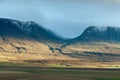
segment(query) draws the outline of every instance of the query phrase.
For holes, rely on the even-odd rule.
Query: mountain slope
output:
[[[70,56],[77,58],[83,58],[83,57],[88,59],[102,62],[115,62],[120,61],[120,28],[112,27],[106,27],[102,28],[93,26],[91,26],[86,29],[85,30],[80,36],[76,38],[71,40],[70,44],[66,46],[63,50],[63,53]]]
[[[27,33],[21,29],[19,28],[23,26],[26,27],[24,22],[16,21],[18,20],[5,19],[1,18],[0,21],[0,45],[1,43],[0,47],[0,51],[10,53],[51,53],[51,51],[50,51],[48,46],[41,42],[40,42],[33,37],[28,33]],[[42,35],[41,33],[40,35]]]
[[[38,42],[38,44],[41,43],[47,46],[50,51],[53,51],[53,48],[57,46],[56,45],[58,46],[64,44],[62,43],[66,41],[56,35],[50,31],[46,29],[45,29],[36,23],[31,21],[25,22],[20,21],[16,20],[1,18],[0,19],[0,36],[2,41],[6,43],[10,43],[8,44],[10,45],[18,50],[20,47],[18,49],[18,47],[14,45],[16,41],[17,43],[20,42],[24,42],[26,39],[29,43],[29,41],[32,41],[32,43]],[[13,41],[10,41],[11,40]]]
[[[1,18],[0,21],[0,63],[3,62],[20,64],[19,63],[34,65],[44,65],[42,66],[57,64],[63,65],[61,63],[65,64],[63,63],[71,64],[71,60],[76,60],[76,59],[73,58],[59,53],[59,51],[56,51],[55,53],[56,48],[53,48],[63,44],[59,43],[60,42],[65,41],[55,35],[50,31],[43,28],[37,24],[33,22],[22,22],[17,20],[5,19]],[[78,60],[79,62],[81,59]],[[53,52],[54,49],[54,54]],[[63,61],[66,60],[65,62]]]

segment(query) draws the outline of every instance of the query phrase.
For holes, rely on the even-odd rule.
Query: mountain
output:
[[[26,36],[31,36],[31,37],[40,41],[57,41],[55,42],[63,41],[63,39],[59,37],[49,30],[42,27],[36,23],[31,21],[25,22],[20,21],[16,20],[8,19],[0,18],[0,33],[3,35],[15,37]]]
[[[91,26],[86,29],[85,30],[82,34],[83,35],[78,36],[80,37],[75,38],[75,41],[85,41],[83,42],[90,41],[100,41],[113,42],[120,42],[120,28],[114,27],[101,27]]]
[[[16,20],[8,19],[0,18],[0,45],[1,43],[0,48],[0,52],[5,53],[39,53],[37,52],[42,53],[51,53],[51,51],[48,46],[49,45],[47,45],[43,42],[40,41],[48,41],[53,42],[57,39],[59,39],[50,32],[39,26],[36,23],[32,22],[24,22]],[[49,35],[51,37],[48,37]],[[45,35],[43,34],[47,34]],[[48,39],[49,38],[51,39]],[[48,36],[47,35],[48,34]]]
[[[10,19],[0,18],[0,62],[7,63],[13,63],[17,64],[21,63],[25,65],[26,64],[35,65],[40,66],[41,65],[45,66],[55,64],[67,63],[67,62],[71,63],[71,60],[75,60],[74,58],[64,55],[60,53],[61,49],[58,49],[64,44],[64,40],[61,38],[60,38],[49,30],[46,29],[34,22],[30,21],[26,22],[15,20]],[[66,60],[65,62],[63,61]]]
[[[44,28],[36,23],[32,21],[25,22],[11,19],[0,18],[0,43],[1,43],[0,47],[0,51],[12,53],[23,53],[21,52],[26,53],[45,53],[45,52],[49,53],[53,52],[54,47],[61,45],[62,42],[63,44],[65,40],[59,37],[49,30]]]
[[[100,28],[93,26],[87,28],[83,33],[83,34],[76,38],[75,39],[65,40],[55,34],[49,30],[44,28],[40,25],[32,21],[25,22],[23,21],[14,20],[10,19],[0,18],[0,62],[20,63],[37,65],[41,66],[50,66],[54,67],[57,66],[72,67],[76,66],[78,67],[85,66],[87,67],[91,65],[92,66],[94,62],[98,68],[100,66],[106,66],[114,65],[110,62],[119,62],[120,60],[120,42],[120,36],[119,38],[120,33],[120,29],[118,28],[112,27]],[[117,63],[114,63],[115,66],[116,64],[119,65]],[[104,63],[105,62],[109,63],[108,64]],[[101,64],[100,62],[102,62],[102,64]],[[98,63],[100,63],[99,66]],[[106,64],[104,65],[103,64],[103,63]],[[117,43],[114,42],[119,42]]]
[[[65,55],[68,55],[72,57],[79,58],[83,58],[91,60],[94,62],[119,62],[120,60],[120,28],[112,27],[101,27],[91,26],[86,29],[85,30],[81,35],[76,38],[71,40],[67,46],[66,45],[62,51]]]

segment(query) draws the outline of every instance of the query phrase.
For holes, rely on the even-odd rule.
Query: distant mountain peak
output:
[[[113,27],[107,26],[109,27],[103,27],[91,26],[87,28],[86,28],[84,32],[81,34],[83,35],[81,35],[74,40],[81,41],[116,41],[116,42],[120,41],[120,28],[118,27]]]

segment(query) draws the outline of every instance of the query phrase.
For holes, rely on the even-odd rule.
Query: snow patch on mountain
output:
[[[104,26],[98,26],[96,27],[100,30],[98,31],[106,31],[108,27]]]

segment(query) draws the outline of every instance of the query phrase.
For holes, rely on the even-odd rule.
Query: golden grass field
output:
[[[45,43],[34,40],[24,40],[18,39],[8,38],[4,41],[0,37],[0,80],[120,80],[120,55],[120,48],[119,43],[106,43],[102,42],[98,43],[99,42],[93,43],[80,43],[72,44],[68,45],[61,49],[60,46],[61,46],[65,43],[51,43],[53,42]],[[57,50],[55,49],[57,48],[63,50],[60,52]],[[49,49],[52,48],[56,50],[53,52]]]
[[[5,63],[7,65],[13,64],[37,66],[57,67],[69,67],[84,68],[82,67],[91,68],[119,68],[120,66],[120,56],[114,56],[115,55],[117,54],[120,55],[120,43],[107,43],[103,42],[85,43],[80,43],[72,44],[68,45],[63,48],[62,49],[62,53],[58,52],[60,51],[55,50],[55,51],[53,54],[49,47],[56,48],[61,48],[59,47],[66,43],[55,43],[51,42],[45,43],[34,40],[18,39],[16,37],[16,39],[8,37],[6,37],[6,41],[4,41],[2,40],[4,39],[0,38],[0,61],[1,63]],[[97,55],[97,52],[104,54],[108,54],[108,55],[109,56],[104,55],[101,56]],[[88,52],[86,57],[85,51],[86,52]],[[95,52],[96,54],[92,54],[90,53],[94,53]],[[111,54],[110,56],[109,55],[110,54]],[[10,64],[7,64],[8,63]]]

